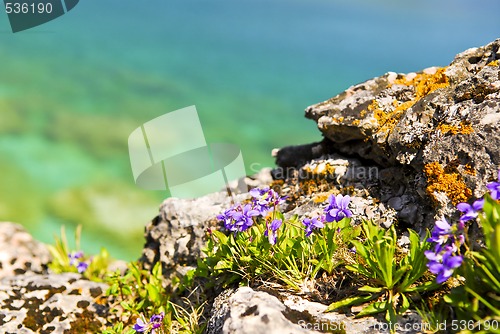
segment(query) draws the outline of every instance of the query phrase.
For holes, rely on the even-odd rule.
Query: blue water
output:
[[[446,66],[457,53],[471,47],[482,45],[500,37],[500,2],[495,0],[392,1],[282,0],[219,0],[205,1],[167,0],[132,1],[126,0],[82,0],[71,12],[40,27],[14,34],[10,32],[5,12],[0,14],[0,181],[0,220],[14,220],[24,225],[40,239],[48,243],[63,223],[70,229],[79,223],[83,224],[83,246],[87,252],[96,252],[101,245],[109,247],[113,256],[129,259],[137,258],[142,246],[142,230],[145,223],[156,214],[164,194],[136,189],[131,175],[126,146],[128,134],[140,124],[164,113],[195,104],[198,109],[207,140],[211,142],[231,142],[241,147],[247,167],[272,165],[271,150],[276,147],[310,142],[322,139],[313,122],[303,118],[303,109],[309,105],[330,98],[352,85],[389,71],[408,72],[431,66]]]

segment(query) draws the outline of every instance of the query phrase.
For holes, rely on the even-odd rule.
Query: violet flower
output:
[[[146,324],[145,320],[142,318],[137,318],[136,323],[133,327],[133,329],[137,332],[154,334],[156,329],[160,327],[161,326],[163,322],[164,314],[162,311],[159,315],[154,314]]]
[[[467,203],[460,203],[457,205],[457,209],[462,212],[464,213],[460,218],[460,222],[465,222],[476,218],[482,209],[484,205],[484,199],[478,199],[471,205]]]
[[[495,200],[500,200],[500,169],[498,172],[498,177],[497,181],[499,182],[492,182],[490,183],[486,186],[490,193],[491,198]]]
[[[264,233],[264,235],[268,237],[269,242],[273,245],[276,244],[277,240],[277,230],[281,227],[282,223],[283,223],[281,219],[274,219],[271,223],[269,227]],[[271,231],[271,233],[268,232]]]
[[[451,225],[445,220],[444,216],[441,220],[437,220],[433,229],[431,233],[431,237],[426,240],[429,242],[434,242],[441,245],[446,243],[449,239],[451,234],[452,234],[452,230]]]
[[[259,211],[254,209],[251,204],[247,204],[243,206],[240,204],[227,210],[223,213],[217,216],[220,221],[224,222],[224,227],[228,230],[234,232],[241,232],[245,231],[252,226],[254,222],[253,217],[261,215]]]
[[[324,227],[323,218],[324,217],[315,217],[310,219],[306,217],[303,221],[303,225],[305,225],[305,236],[308,237],[311,235],[314,229],[319,229]]]
[[[88,263],[84,262],[79,262],[77,266],[76,267],[78,272],[81,274],[86,271],[89,265]]]
[[[254,208],[261,213],[262,216],[266,216],[268,212],[272,212],[276,207],[284,202],[286,197],[280,197],[278,193],[268,187],[263,188],[255,188],[249,191],[249,192],[253,199]]]
[[[346,217],[348,218],[352,217],[352,212],[348,208],[350,201],[350,195],[343,196],[339,193],[336,197],[333,194],[328,197],[329,205],[325,210],[326,215],[326,221],[328,222],[339,221]]]
[[[78,259],[82,258],[84,255],[82,251],[77,251],[75,252],[71,252],[69,255],[68,253],[69,263],[71,266],[76,266],[77,262],[79,262]]]
[[[461,265],[463,261],[463,257],[459,255],[455,256],[452,256],[452,251],[448,250],[443,253],[437,254],[432,251],[426,251],[425,254],[429,261],[427,264],[430,272],[437,275],[436,280],[437,284],[441,284],[451,277],[455,269]]]

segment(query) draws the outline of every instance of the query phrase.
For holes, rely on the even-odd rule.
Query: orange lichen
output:
[[[415,95],[411,100],[405,101],[400,101],[394,100],[390,105],[385,108],[381,107],[377,101],[374,99],[367,109],[372,112],[379,125],[377,133],[389,134],[397,124],[405,111],[414,105],[415,103],[435,90],[449,86],[448,78],[446,77],[445,72],[446,68],[439,68],[432,74],[423,72],[416,74],[410,79],[406,76],[395,80],[393,84],[396,84],[414,87]],[[391,109],[394,108],[393,110],[383,110],[386,109]]]
[[[452,135],[461,134],[470,134],[474,132],[474,130],[470,124],[463,122],[462,122],[457,126],[442,123],[437,126],[437,130],[441,131],[441,133],[445,135],[446,134],[451,133]]]
[[[491,67],[498,66],[496,67],[500,66],[499,64],[499,60],[498,59],[496,60],[492,61],[486,65],[489,66],[493,66]]]
[[[461,202],[466,202],[472,195],[472,191],[467,187],[458,171],[456,167],[444,169],[437,161],[424,165],[424,172],[427,178],[427,184],[426,191],[436,202],[437,199],[435,194],[439,192],[445,193],[447,197],[451,200],[454,205],[456,205]]]
[[[316,203],[322,203],[326,201],[328,199],[329,195],[324,193],[323,194],[319,194],[313,197],[313,202]]]
[[[432,74],[428,74],[423,72],[417,74],[410,80],[408,80],[404,77],[395,80],[394,84],[398,84],[415,87],[415,99],[412,100],[415,102],[429,94],[437,89],[444,88],[450,85],[447,77],[445,74],[446,67],[436,69],[436,72]]]
[[[317,176],[327,177],[335,174],[335,166],[333,166],[328,163],[323,163],[325,164],[319,164],[312,168],[310,166],[306,166],[303,168],[306,172],[311,174],[310,176],[314,177]]]
[[[470,164],[468,164],[464,165],[464,169],[463,167],[465,173],[470,175],[475,176],[476,174],[476,172]]]
[[[378,121],[379,127],[376,133],[386,132],[387,135],[396,125],[402,115],[402,111],[397,107],[394,111],[388,112],[383,111],[379,106],[377,101],[373,100],[371,104],[367,107],[369,111],[373,111],[373,116]]]

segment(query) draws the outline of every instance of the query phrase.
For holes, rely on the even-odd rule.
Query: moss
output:
[[[472,196],[472,192],[465,184],[460,174],[455,166],[447,166],[447,168],[443,168],[443,166],[437,162],[432,162],[424,166],[424,172],[427,178],[427,186],[426,191],[437,203],[437,199],[435,195],[436,192],[444,192],[454,205],[456,205],[461,202],[466,202]]]
[[[437,130],[442,131],[440,132],[444,135],[450,133],[453,135],[460,134],[470,134],[474,132],[474,130],[470,124],[463,122],[462,122],[457,126],[442,123],[437,126]]]
[[[498,66],[496,67],[500,66],[499,64],[499,60],[498,59],[496,60],[492,61],[486,65],[489,66],[493,66],[491,67]]]

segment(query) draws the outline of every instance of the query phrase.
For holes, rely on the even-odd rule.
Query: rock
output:
[[[334,312],[324,313],[328,305],[309,301],[298,296],[288,295],[280,295],[282,301],[266,292],[256,291],[249,287],[242,287],[236,290],[226,290],[216,298],[207,328],[207,334],[256,333],[303,333],[342,332],[344,329],[346,334],[363,333],[388,333],[386,323],[380,318],[366,317],[357,320],[352,315],[347,315]],[[410,312],[399,318],[396,326],[398,333],[419,333],[419,327],[422,321],[418,314]]]
[[[376,166],[379,178],[366,189],[371,196],[397,211],[398,220],[417,229],[428,227],[439,215],[453,215],[455,205],[481,196],[486,190],[485,185],[496,177],[500,162],[500,139],[498,135],[500,128],[500,39],[482,47],[470,49],[456,56],[449,66],[442,68],[429,68],[417,73],[397,74],[392,72],[349,88],[344,92],[324,102],[306,108],[306,117],[314,120],[325,137],[322,142],[298,147],[288,147],[276,152],[276,161],[280,169],[292,166],[299,171],[314,162],[320,165],[329,159],[332,154],[341,155],[349,162],[348,170],[355,165],[351,158],[356,158],[362,168]],[[357,186],[343,176],[337,179],[339,187]],[[289,172],[284,178],[290,178]]]
[[[185,199],[169,198],[162,203],[159,216],[147,225],[145,230],[146,242],[141,259],[146,268],[151,268],[156,262],[161,261],[164,271],[173,272],[179,267],[196,265],[198,258],[203,255],[201,250],[205,245],[207,229],[216,228],[217,224],[216,216],[224,210],[231,206],[232,199],[224,192],[219,192],[195,199]],[[234,201],[238,202],[248,197],[248,193],[234,196]]]
[[[17,224],[6,222],[2,222],[0,225],[0,249],[0,278],[15,275],[32,272],[33,273],[47,273],[47,264],[51,261],[51,256],[46,246],[42,243],[37,241],[21,226]]]
[[[216,305],[217,307],[212,312],[216,318],[210,319],[207,333],[212,334],[246,334],[263,333],[274,334],[288,333],[292,334],[307,333],[318,333],[305,330],[285,317],[286,312],[286,307],[275,297],[263,292],[258,292],[248,287],[241,287],[233,293],[225,293]]]
[[[107,289],[107,285],[82,279],[81,275],[72,273],[56,274],[49,274],[45,275],[30,273],[9,277],[5,277],[0,280],[0,325],[3,333],[60,333],[64,334],[73,333],[92,333],[99,332],[106,323],[106,318],[108,307],[99,303],[100,298]]]

